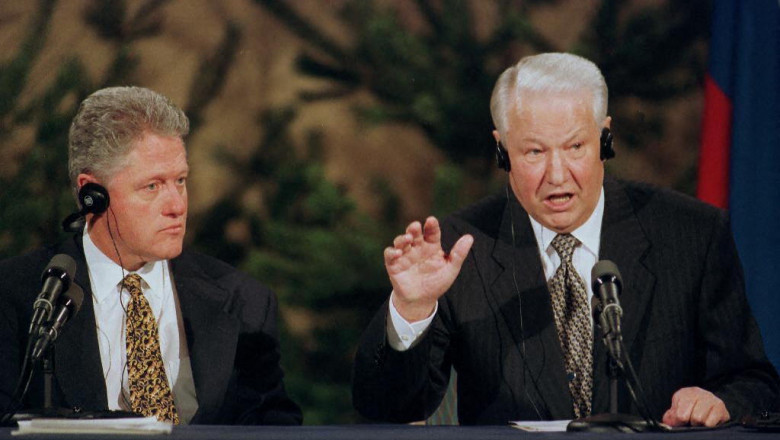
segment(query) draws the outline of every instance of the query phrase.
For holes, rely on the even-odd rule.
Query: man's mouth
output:
[[[185,225],[179,224],[175,225],[173,225],[163,229],[162,232],[169,233],[178,233],[182,231],[184,226]]]
[[[548,200],[554,204],[560,204],[568,202],[572,197],[572,194],[568,193],[564,194],[558,194],[552,195],[548,197]]]

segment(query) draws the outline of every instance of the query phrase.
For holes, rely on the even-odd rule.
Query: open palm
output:
[[[436,302],[452,285],[473,242],[473,237],[466,235],[460,238],[453,247],[449,255],[445,254],[441,246],[441,230],[436,217],[427,217],[424,227],[417,220],[408,226],[405,233],[396,237],[392,246],[384,249],[385,265],[394,290],[395,298],[394,304],[399,313],[407,320],[411,322],[426,318],[433,311]]]

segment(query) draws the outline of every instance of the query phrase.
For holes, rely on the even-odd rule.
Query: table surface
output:
[[[189,440],[210,439],[254,439],[272,440],[341,439],[399,440],[434,439],[452,440],[467,439],[515,439],[519,438],[536,439],[568,439],[579,438],[584,439],[612,437],[616,434],[584,433],[531,433],[507,426],[483,426],[477,427],[441,426],[378,425],[365,424],[359,425],[310,426],[290,427],[260,426],[187,426],[175,427],[171,435],[86,435],[82,434],[62,435],[42,435],[12,436],[12,428],[0,428],[0,440],[26,438],[32,439],[77,438],[99,439],[103,438],[117,440],[128,438],[159,439],[185,439]],[[780,431],[770,433],[751,430],[738,426],[733,426],[714,430],[688,430],[669,433],[641,433],[641,440],[673,437],[683,440],[716,439],[757,439],[780,438]]]

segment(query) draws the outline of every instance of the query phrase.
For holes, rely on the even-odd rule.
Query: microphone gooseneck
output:
[[[73,283],[68,291],[60,297],[59,301],[50,325],[42,331],[31,353],[31,359],[34,364],[41,358],[48,348],[58,337],[62,329],[69,320],[77,314],[82,305],[84,297],[83,291],[77,284]]]

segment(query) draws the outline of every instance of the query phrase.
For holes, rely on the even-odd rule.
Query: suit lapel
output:
[[[529,394],[537,394],[532,398],[537,404],[544,401],[549,417],[558,418],[569,418],[572,414],[572,406],[567,385],[562,353],[553,319],[551,302],[541,263],[537,244],[527,214],[513,197],[505,208],[499,229],[499,235],[492,249],[488,250],[492,255],[486,258],[477,255],[475,259],[481,265],[480,272],[488,275],[485,282],[494,308],[499,310],[512,336],[523,363],[514,374],[522,375]]]
[[[191,422],[195,423],[202,415],[216,411],[222,406],[233,368],[240,325],[239,320],[227,313],[229,294],[213,280],[203,275],[203,269],[186,253],[172,261],[172,269],[184,325],[198,404],[198,409]]]
[[[619,299],[623,310],[622,332],[624,342],[630,353],[632,345],[643,322],[646,318],[644,313],[651,298],[655,282],[655,275],[645,267],[643,260],[650,247],[650,243],[643,230],[635,214],[631,202],[622,186],[614,179],[605,179],[605,206],[602,228],[599,260],[612,260],[619,268],[623,282],[623,289]],[[601,340],[600,332],[596,332],[597,339],[594,343],[594,411],[597,407],[605,411],[608,407],[607,351]]]
[[[81,310],[69,322],[55,344],[55,374],[58,384],[67,400],[65,404],[71,407],[79,407],[85,410],[101,410],[107,408],[106,390],[98,344],[91,287],[88,271],[82,247],[81,236],[77,236],[72,240],[65,243],[60,251],[73,257],[77,263],[75,282],[83,289],[84,297]]]

